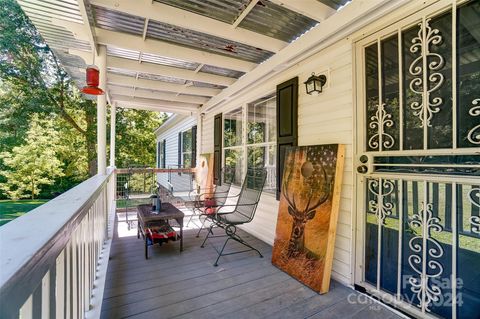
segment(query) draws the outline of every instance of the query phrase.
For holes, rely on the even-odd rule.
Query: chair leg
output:
[[[192,214],[191,214],[189,219],[186,225],[186,227],[188,227],[190,223],[192,220],[192,219],[195,214],[193,211]]]
[[[219,252],[216,248],[218,254],[217,258],[214,264],[214,266],[218,266],[218,262],[221,256],[231,255],[234,254],[247,252],[252,250],[257,252],[258,253],[260,258],[263,258],[263,256],[258,249],[257,249],[244,240],[238,235],[236,233],[237,229],[235,225],[220,225],[225,231],[226,235],[222,235],[227,237],[220,251]],[[223,252],[229,240],[233,240],[249,248],[249,249],[245,250],[230,252],[224,254]],[[207,234],[207,239],[210,234],[211,233]],[[213,236],[216,237],[223,237],[221,236]],[[211,232],[211,227],[210,230]]]
[[[252,246],[247,242],[240,237],[240,236],[236,234],[233,234],[229,237],[232,239],[238,242],[243,245],[248,247],[252,250],[256,251],[259,254],[260,258],[263,258],[263,256],[258,249],[257,249]]]
[[[201,248],[204,248],[205,246],[205,244],[208,239],[211,233],[213,236],[213,232],[212,229],[214,225],[213,223],[209,228],[208,231],[207,235],[204,240],[201,246]]]
[[[198,238],[202,230],[205,229],[205,224],[207,220],[207,217],[204,215],[200,214],[199,217],[199,221],[202,221],[200,219],[201,216],[205,216],[205,219],[201,222],[201,226],[196,235],[197,239]],[[210,229],[209,232],[213,234],[213,233]]]
[[[232,238],[228,237],[225,241],[222,247],[222,248],[218,254],[217,258],[214,264],[215,267],[219,266],[218,265],[219,258],[221,257],[225,247],[226,247],[227,242]]]

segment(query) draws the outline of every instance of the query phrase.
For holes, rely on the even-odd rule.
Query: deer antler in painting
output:
[[[305,239],[305,227],[307,222],[315,217],[316,209],[322,205],[329,198],[330,192],[330,179],[323,165],[318,159],[312,162],[308,155],[300,170],[290,169],[282,184],[282,193],[288,204],[288,211],[293,219],[292,229],[287,252],[288,257],[295,256],[304,251]],[[297,193],[301,203],[305,203],[305,207],[299,207],[295,199],[295,193]],[[296,190],[292,195],[288,190]]]

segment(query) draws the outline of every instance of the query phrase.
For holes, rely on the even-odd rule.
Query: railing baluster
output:
[[[60,319],[66,318],[65,311],[66,300],[65,295],[66,297],[65,291],[66,285],[65,270],[65,266],[66,252],[68,248],[68,244],[65,250],[63,250],[57,258],[56,262],[55,289],[55,297],[56,295],[55,302],[55,318]]]
[[[23,319],[32,319],[33,317],[33,297],[31,294],[29,297],[20,309],[19,313],[19,317]]]
[[[46,318],[46,319],[50,317],[50,291],[51,293],[50,286],[50,271],[48,271],[42,280],[41,291],[41,319]]]
[[[68,319],[72,318],[72,299],[73,297],[71,293],[72,289],[72,266],[71,268],[72,262],[72,242],[70,241],[67,245],[66,251],[65,266],[65,298],[66,302],[65,313],[65,318]]]
[[[42,294],[43,278],[42,280],[38,286],[37,286],[32,295],[32,318],[35,319],[41,319],[42,309]]]

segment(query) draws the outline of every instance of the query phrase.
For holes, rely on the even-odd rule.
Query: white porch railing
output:
[[[99,318],[104,281],[111,243],[114,213],[113,200],[115,178],[113,169],[109,169],[108,175],[98,175],[91,178],[54,199],[5,225],[0,228],[0,318]]]

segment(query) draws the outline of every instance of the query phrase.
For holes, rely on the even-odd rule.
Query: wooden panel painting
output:
[[[272,263],[281,269],[316,291],[322,293],[328,292],[333,258],[334,245],[340,198],[345,152],[344,145],[333,144],[325,145],[294,147],[288,148],[286,152],[276,233],[272,255]]]
[[[197,185],[200,189],[200,193],[205,194],[211,194],[213,191],[213,154],[209,153],[199,155],[199,160],[195,169],[195,176]]]

